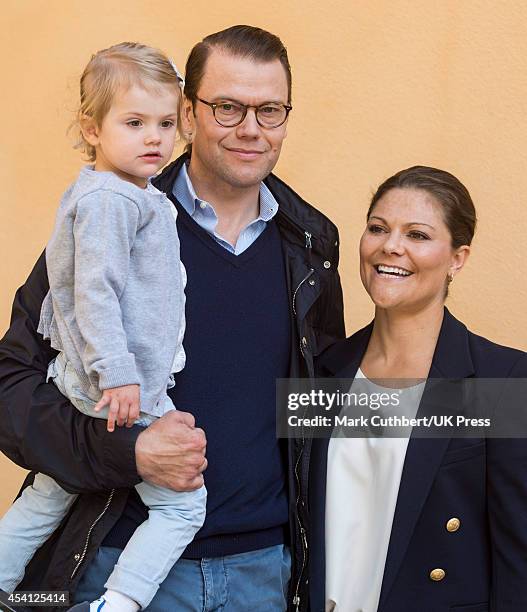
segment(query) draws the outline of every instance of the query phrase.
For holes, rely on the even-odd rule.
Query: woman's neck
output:
[[[424,378],[428,375],[444,315],[444,309],[443,305],[434,304],[418,312],[404,312],[388,309],[376,308],[373,331],[365,354],[360,367],[369,378]]]

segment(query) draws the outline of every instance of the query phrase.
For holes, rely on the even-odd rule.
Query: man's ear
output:
[[[91,116],[83,115],[79,121],[82,134],[85,140],[91,145],[95,147],[99,144],[99,129],[96,122]]]
[[[193,139],[195,128],[195,121],[193,104],[188,98],[184,97],[183,100],[181,115],[181,120],[183,135],[187,142],[191,143]]]

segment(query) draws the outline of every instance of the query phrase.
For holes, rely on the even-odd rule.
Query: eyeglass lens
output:
[[[245,106],[229,101],[218,103],[214,110],[216,120],[225,127],[229,127],[234,126],[242,121],[248,111]],[[269,103],[255,108],[257,122],[263,127],[276,127],[282,124],[285,120],[287,116],[287,110],[282,104]]]

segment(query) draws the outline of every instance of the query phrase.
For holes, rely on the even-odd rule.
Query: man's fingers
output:
[[[168,413],[173,421],[186,424],[191,428],[195,428],[195,419],[193,415],[189,413],[182,411],[177,410],[173,410]]]
[[[191,489],[189,490],[195,490],[199,488],[204,485],[204,477],[201,475],[197,477],[191,482]]]
[[[201,428],[196,428],[193,415],[180,411],[173,410],[167,413],[153,423],[138,435],[135,449],[137,470],[143,480],[177,491],[192,491],[203,485],[203,478],[202,474],[207,468],[207,462],[205,458],[206,447],[207,443],[205,433]]]
[[[202,431],[201,433],[194,429],[194,430],[187,429],[184,433],[179,444],[180,451],[186,454],[189,460],[192,455],[199,456],[201,462],[206,452],[206,440]]]
[[[199,475],[194,478],[183,481],[179,480],[179,479],[173,482],[173,486],[174,490],[181,491],[192,491],[200,488],[204,483],[204,479],[202,475]]]
[[[201,451],[199,452],[204,452],[206,448],[206,438],[204,430],[200,428],[196,428],[189,434],[189,438],[195,449]]]

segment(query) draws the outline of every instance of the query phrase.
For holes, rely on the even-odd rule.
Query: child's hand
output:
[[[98,413],[104,406],[109,405],[107,428],[108,432],[113,432],[115,428],[115,422],[119,426],[126,424],[127,427],[132,427],[140,412],[140,386],[134,384],[104,390],[101,400],[93,407]]]

